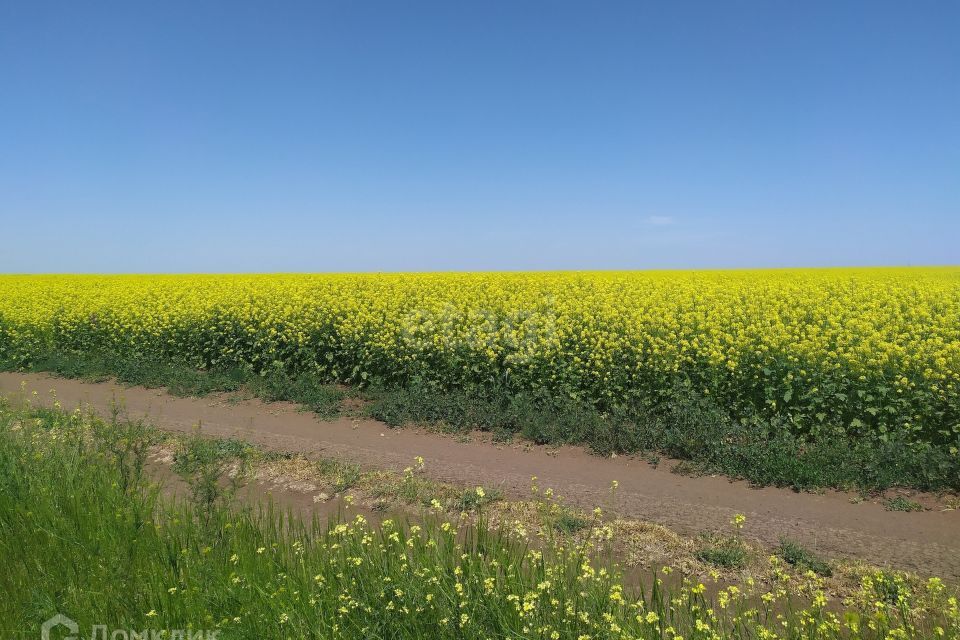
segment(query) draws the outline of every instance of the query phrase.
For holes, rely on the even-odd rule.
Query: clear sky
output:
[[[960,1],[565,2],[560,0],[227,2],[179,1],[56,2],[0,0],[0,272],[343,271],[675,268],[960,263]]]

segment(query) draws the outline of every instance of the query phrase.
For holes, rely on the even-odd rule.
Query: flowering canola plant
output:
[[[501,392],[534,391],[586,402],[605,410],[666,400],[678,383],[714,399],[740,420],[770,419],[800,435],[834,433],[956,444],[960,429],[960,267],[931,268],[831,269],[675,272],[424,273],[420,274],[66,276],[0,276],[0,361],[24,365],[51,349],[112,352],[126,356],[182,361],[200,368],[242,368],[256,372],[313,373],[331,381],[398,386],[420,383],[485,388]]]

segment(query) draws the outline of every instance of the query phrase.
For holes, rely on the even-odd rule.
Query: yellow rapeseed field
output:
[[[799,433],[828,429],[898,435],[930,441],[955,442],[960,417],[960,267],[922,268],[667,272],[113,276],[0,276],[0,360],[24,364],[49,349],[107,350],[126,355],[182,360],[198,367],[241,367],[255,371],[313,372],[333,381],[403,385],[415,381],[549,392],[594,403],[602,409],[662,398],[677,383],[714,397],[739,418],[774,418]]]

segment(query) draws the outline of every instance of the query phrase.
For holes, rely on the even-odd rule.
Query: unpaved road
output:
[[[598,505],[613,508],[619,515],[660,523],[686,535],[727,528],[735,512],[747,515],[745,535],[775,546],[782,535],[797,540],[829,557],[855,557],[877,564],[960,581],[960,511],[890,512],[874,502],[851,503],[851,493],[808,494],[773,488],[759,489],[720,477],[687,477],[670,473],[666,464],[655,468],[643,461],[626,457],[606,460],[576,447],[550,448],[494,444],[476,439],[467,442],[414,429],[391,429],[377,421],[348,419],[322,421],[290,404],[221,398],[177,398],[162,390],[123,386],[112,383],[89,383],[34,374],[0,373],[0,393],[12,397],[37,391],[37,402],[52,403],[51,390],[66,409],[84,405],[106,415],[116,399],[131,418],[145,417],[158,428],[188,432],[201,422],[203,432],[213,436],[241,438],[268,448],[350,459],[368,467],[404,468],[418,455],[423,456],[429,477],[458,484],[498,487],[512,497],[528,496],[531,476],[538,476],[541,488],[551,487],[569,503],[588,509]],[[615,499],[610,498],[611,481],[620,482]]]

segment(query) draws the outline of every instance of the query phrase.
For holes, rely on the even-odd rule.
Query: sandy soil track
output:
[[[50,404],[52,390],[65,408],[84,405],[105,414],[116,399],[131,418],[145,417],[158,428],[186,432],[201,422],[203,432],[217,436],[242,438],[268,448],[346,458],[370,467],[404,468],[419,454],[426,459],[426,473],[435,479],[469,485],[497,486],[510,496],[528,496],[531,476],[538,476],[541,488],[552,487],[570,503],[586,508],[611,505],[609,486],[614,479],[620,483],[614,508],[619,514],[662,524],[684,534],[726,528],[733,513],[747,514],[746,535],[774,546],[782,535],[800,541],[829,557],[856,557],[875,564],[960,580],[960,511],[890,512],[874,502],[851,504],[851,495],[832,491],[818,496],[771,488],[758,489],[720,477],[691,478],[670,473],[668,464],[655,468],[641,460],[625,457],[603,459],[575,447],[552,448],[497,444],[477,439],[466,442],[416,429],[391,429],[376,421],[343,419],[324,422],[290,404],[221,398],[176,398],[161,390],[62,379],[44,375],[0,373],[0,393],[9,397],[20,396],[23,383],[29,396],[36,390],[40,402]]]

